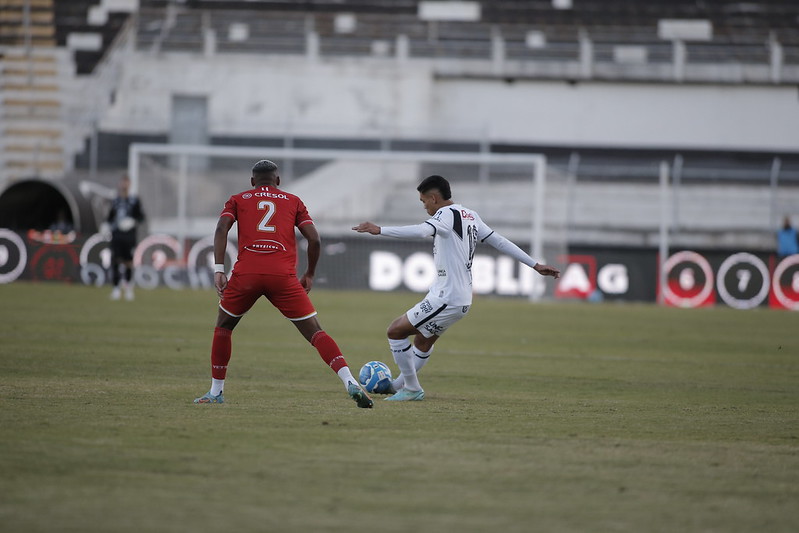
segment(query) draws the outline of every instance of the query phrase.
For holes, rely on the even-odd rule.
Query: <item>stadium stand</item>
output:
[[[192,1],[171,3],[155,0],[141,2],[140,48],[147,49],[158,38],[164,39],[164,49],[202,51],[204,30],[213,31],[220,51],[233,52],[302,53],[309,31],[320,39],[322,55],[366,56],[396,54],[398,38],[407,39],[410,57],[423,58],[493,59],[497,61],[589,62],[595,65],[588,77],[625,78],[631,69],[609,67],[632,59],[638,65],[671,63],[684,45],[688,69],[677,78],[705,79],[719,76],[718,69],[701,69],[704,64],[742,65],[761,69],[731,70],[727,76],[731,82],[766,81],[775,76],[798,80],[799,36],[797,31],[797,6],[792,2],[781,0],[754,3],[686,0],[645,2],[582,0],[565,10],[553,8],[552,2],[543,0],[482,2],[480,21],[443,20],[426,22],[418,17],[418,2],[309,1],[305,2],[239,2]],[[670,38],[659,35],[659,22],[668,20],[708,22],[710,39]],[[343,13],[351,16],[349,26],[343,29],[336,22]],[[552,71],[528,68],[517,71],[542,76]],[[249,30],[246,36],[229,31],[236,23]],[[661,69],[644,70],[647,77],[662,78]],[[505,64],[503,73],[512,72],[511,65]]]
[[[2,137],[0,144],[0,183],[8,179],[33,175],[58,178],[73,168],[75,154],[82,149],[83,138],[87,133],[86,122],[92,119],[86,116],[87,106],[92,104],[77,76],[91,74],[108,49],[129,15],[125,12],[106,12],[102,0],[72,0],[68,2],[57,2],[53,0],[6,0],[0,4],[0,70],[3,76],[0,85],[0,110]],[[94,8],[101,17],[92,21],[89,14]],[[76,120],[83,122],[82,127],[75,127]]]
[[[92,34],[100,37],[96,50],[74,49],[76,71],[79,75],[91,73],[102,58],[126,21],[131,13],[116,11],[98,11],[97,20],[92,22],[89,15],[92,9],[102,8],[103,4],[102,0],[71,0],[67,2],[58,2],[54,3],[55,27],[55,37],[59,46],[68,46],[71,34]]]
[[[229,0],[73,0],[7,0],[0,5],[0,45],[2,49],[2,180],[33,175],[55,179],[82,173],[111,183],[126,164],[128,144],[138,141],[166,142],[169,132],[145,130],[131,117],[107,131],[97,127],[116,88],[114,52],[124,39],[129,52],[156,58],[236,57],[237,62],[270,55],[292,61],[311,58],[356,60],[429,62],[434,80],[487,79],[510,84],[517,80],[596,81],[620,84],[630,83],[792,86],[799,82],[799,5],[791,0],[748,2],[713,0],[574,0],[570,9],[557,9],[551,0],[481,0],[479,20],[422,20],[419,0]],[[716,151],[690,147],[660,148],[552,144],[454,139],[427,133],[377,139],[367,135],[331,135],[324,129],[290,138],[292,146],[379,149],[447,150],[545,153],[553,170],[550,218],[584,239],[596,241],[598,231],[632,245],[651,244],[654,180],[659,162],[680,160],[680,193],[683,197],[720,198],[707,210],[686,202],[677,222],[704,235],[706,244],[723,244],[730,234],[754,232],[750,242],[763,243],[772,230],[767,210],[799,210],[795,190],[799,181],[799,154],[782,150]],[[434,170],[458,176],[462,200],[485,209],[489,218],[522,235],[527,229],[518,222],[529,210],[529,191],[518,174],[493,171],[490,180],[511,202],[498,207],[480,195],[480,169],[455,167]],[[395,180],[380,202],[380,211],[397,224],[407,212],[419,212],[412,194],[408,205],[390,199],[407,197],[408,183]],[[210,135],[211,144],[285,146],[289,138],[234,130]],[[313,183],[338,167],[294,168],[304,178],[313,202]],[[677,38],[661,27],[664,20],[699,24]],[[777,200],[763,197],[776,176],[786,192]],[[342,223],[342,211],[319,212],[319,220]],[[148,204],[175,202],[174,191],[160,192]],[[227,173],[230,169],[212,162],[211,171]],[[434,171],[422,165],[419,174]]]

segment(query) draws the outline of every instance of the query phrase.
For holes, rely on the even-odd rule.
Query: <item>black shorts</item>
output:
[[[110,247],[112,255],[112,260],[119,261],[130,261],[133,259],[133,255],[136,245],[136,239],[135,235],[118,234],[112,236]]]

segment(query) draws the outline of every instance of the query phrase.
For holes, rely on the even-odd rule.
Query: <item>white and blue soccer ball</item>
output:
[[[361,368],[359,374],[359,380],[361,384],[367,392],[372,393],[383,394],[387,393],[390,388],[392,380],[392,376],[390,368],[384,363],[380,361],[370,361]]]

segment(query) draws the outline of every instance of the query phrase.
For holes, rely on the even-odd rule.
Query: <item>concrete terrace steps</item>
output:
[[[2,76],[0,83],[0,135],[0,177],[9,178],[37,175],[45,177],[59,177],[70,167],[66,149],[71,141],[71,131],[64,118],[74,70],[69,52],[65,50],[51,47],[36,47],[29,49],[22,47],[1,47],[0,52],[0,72]]]
[[[283,9],[264,10],[219,7],[202,11],[180,8],[164,44],[165,48],[202,51],[202,15],[208,15],[208,26],[215,31],[220,51],[243,52],[264,51],[270,39],[292,40],[296,46],[279,45],[275,52],[302,53],[295,47],[303,45],[305,32],[312,29],[321,37],[322,47],[337,53],[341,50],[357,55],[369,54],[372,42],[379,41],[392,45],[400,34],[409,38],[412,54],[428,57],[461,55],[466,48],[474,58],[490,57],[492,36],[496,31],[506,39],[506,45],[515,50],[514,57],[534,58],[545,52],[552,58],[558,57],[558,45],[567,46],[575,51],[581,31],[586,31],[597,45],[635,44],[651,48],[650,55],[657,55],[671,44],[661,40],[657,33],[657,20],[673,17],[684,18],[684,13],[697,12],[696,18],[710,18],[714,28],[714,41],[703,47],[692,47],[689,56],[707,56],[709,60],[725,63],[745,60],[767,65],[768,59],[765,44],[771,31],[785,47],[786,61],[798,41],[790,15],[796,16],[796,7],[785,7],[785,17],[771,6],[758,16],[739,19],[732,14],[699,9],[685,1],[678,7],[665,2],[651,9],[629,3],[612,11],[593,5],[578,3],[571,10],[554,10],[549,3],[534,8],[525,3],[501,2],[483,3],[483,19],[479,21],[440,21],[433,25],[419,19],[415,13],[387,13],[380,10],[349,10],[343,5],[336,13],[310,7],[307,12]],[[164,18],[163,9],[150,7],[141,10],[140,44],[144,46],[156,38],[157,26]],[[548,44],[543,50],[529,50],[524,43],[529,30],[543,31]],[[335,21],[338,14],[347,12],[355,15],[356,23],[351,31],[337,31]],[[228,28],[235,23],[244,23],[249,29],[249,38],[242,40],[228,41]]]
[[[56,46],[57,40],[53,8],[54,0],[3,0],[0,4],[0,45],[18,45],[22,46],[28,43],[34,46]],[[26,10],[28,11],[26,24]]]

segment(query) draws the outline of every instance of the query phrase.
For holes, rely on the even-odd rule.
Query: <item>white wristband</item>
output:
[[[217,273],[225,273],[225,268],[224,264],[215,264],[214,267],[214,272]]]

